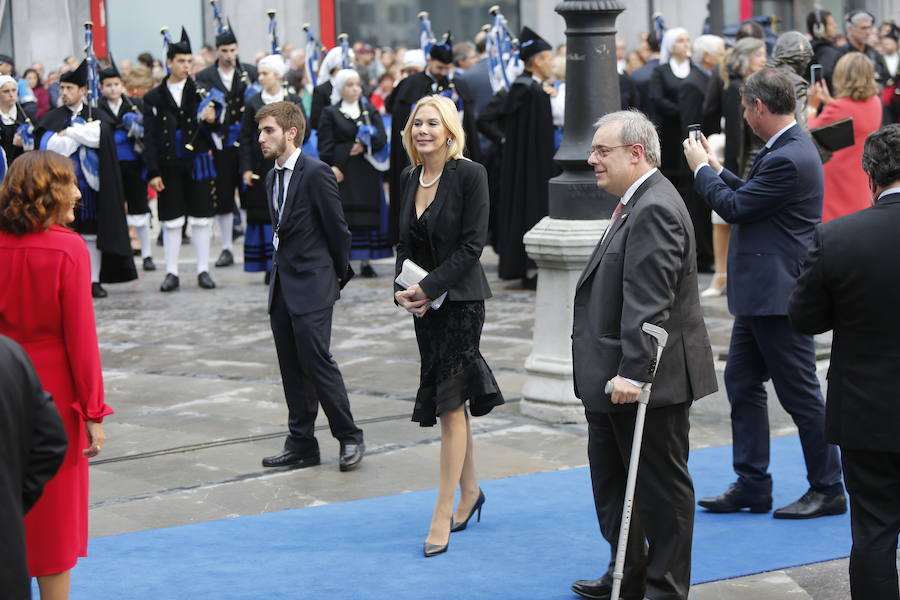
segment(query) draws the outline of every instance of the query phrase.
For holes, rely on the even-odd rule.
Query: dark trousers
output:
[[[684,193],[684,201],[690,216],[694,231],[697,262],[699,270],[708,270],[714,265],[714,255],[712,241],[712,232],[711,211],[708,204],[700,197],[693,188],[693,175],[688,175],[690,182]]]
[[[314,435],[315,422],[320,402],[327,417],[332,435],[342,443],[363,443],[363,432],[354,423],[342,375],[330,352],[333,307],[301,315],[290,314],[276,278],[270,313],[270,318],[289,414],[289,434],[283,448],[306,456],[319,454],[319,447]]]
[[[184,216],[199,218],[208,218],[214,215],[213,196],[213,179],[194,180],[193,175],[193,159],[185,159],[160,166],[159,170],[165,189],[158,193],[158,217],[160,221],[168,221],[177,219]]]
[[[655,600],[687,599],[690,582],[692,535],[695,510],[693,484],[687,468],[690,402],[647,410],[622,587],[622,595],[626,598],[646,596]],[[588,454],[595,505],[601,533],[610,545],[611,555],[607,575],[611,575],[615,561],[636,413],[633,409],[628,412],[606,413],[586,412],[589,433]]]
[[[235,201],[235,192],[242,181],[239,171],[239,161],[238,148],[233,147],[213,151],[213,161],[216,172],[215,185],[215,214],[222,215],[232,213],[236,206]]]
[[[840,464],[836,447],[825,442],[825,407],[816,373],[814,343],[813,336],[798,333],[791,325],[787,316],[737,316],[734,321],[724,378],[731,409],[733,444],[733,464],[740,486],[755,493],[771,493],[772,481],[768,469],[770,457],[767,397],[763,382],[771,377],[778,399],[798,427],[810,488],[827,494],[842,493]]]
[[[898,589],[897,550],[900,531],[900,453],[862,451],[842,449],[841,454],[846,486],[850,495],[851,527],[853,544],[850,557],[850,580],[852,600],[898,600],[900,593]]]

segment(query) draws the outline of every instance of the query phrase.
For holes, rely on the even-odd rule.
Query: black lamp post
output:
[[[549,182],[549,217],[557,219],[602,219],[610,216],[619,199],[598,190],[592,170],[586,161],[594,130],[593,124],[603,115],[621,108],[616,61],[615,19],[626,8],[620,0],[564,0],[554,8],[566,21],[566,36],[567,46],[564,136],[555,158],[564,171]]]

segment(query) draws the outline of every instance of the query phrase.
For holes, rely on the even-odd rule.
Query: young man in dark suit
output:
[[[594,169],[598,187],[620,198],[609,225],[576,286],[573,329],[574,392],[584,403],[589,435],[588,450],[595,504],[600,528],[612,551],[608,570],[600,579],[575,581],[571,589],[586,599],[608,599],[611,592],[611,574],[616,554],[638,396],[644,383],[654,383],[646,419],[622,589],[623,600],[650,598],[687,599],[690,583],[694,491],[687,465],[689,446],[689,413],[691,402],[716,391],[717,386],[710,345],[699,301],[693,229],[690,218],[677,189],[659,172],[660,144],[654,124],[638,111],[608,113],[598,121],[589,162]],[[671,342],[665,349],[654,377],[657,346],[640,328],[645,321],[665,328]],[[610,398],[603,389],[610,379],[615,387]]]
[[[728,302],[734,321],[724,378],[731,408],[733,440],[733,465],[739,479],[723,495],[701,499],[699,505],[713,512],[733,512],[748,508],[753,512],[766,512],[772,508],[772,480],[769,471],[769,427],[765,381],[771,377],[781,404],[797,424],[806,465],[809,490],[797,501],[774,512],[774,518],[802,519],[845,513],[846,505],[836,448],[825,441],[824,421],[825,408],[818,381],[813,337],[793,329],[787,316],[789,296],[795,284],[801,262],[812,239],[815,225],[821,221],[824,187],[821,160],[811,140],[794,119],[795,97],[792,81],[782,72],[768,67],[749,76],[740,93],[746,122],[766,144],[758,154],[746,182],[722,167],[709,152],[707,145],[689,138],[684,141],[684,152],[695,179],[695,190],[732,228],[728,262]]]
[[[900,531],[900,438],[897,434],[900,417],[900,388],[895,371],[900,360],[900,286],[895,275],[900,261],[900,239],[897,235],[897,224],[900,220],[900,125],[891,124],[870,135],[865,144],[861,166],[868,173],[874,207],[819,225],[790,301],[789,313],[792,324],[803,333],[814,334],[834,330],[825,421],[827,441],[840,445],[845,482],[850,496],[852,544],[849,569],[852,599],[898,598],[897,542]]]
[[[54,476],[64,459],[67,446],[66,432],[58,412],[49,394],[44,391],[28,357],[20,346],[7,337],[0,336],[0,455],[4,456],[0,464],[0,540],[0,587],[4,598],[30,598],[31,583],[26,562],[24,516],[40,498],[45,483]]]
[[[265,159],[275,159],[275,167],[267,174],[265,183],[274,231],[274,253],[269,295],[269,312],[289,413],[289,433],[282,453],[262,459],[265,467],[306,467],[320,464],[319,446],[313,434],[319,401],[329,421],[332,435],[340,441],[339,470],[347,471],[358,467],[364,455],[363,432],[354,423],[342,375],[330,352],[333,306],[353,272],[349,269],[350,233],[343,214],[336,180],[329,166],[302,153],[297,145],[303,138],[305,124],[302,110],[294,104],[282,101],[265,105],[256,113],[261,151]]]

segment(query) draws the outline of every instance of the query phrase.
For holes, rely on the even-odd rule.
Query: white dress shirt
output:
[[[167,87],[175,102],[177,106],[181,107],[182,103],[182,98],[185,85],[187,78],[177,83],[167,82]]]
[[[297,161],[301,153],[301,148],[296,148],[294,152],[290,155],[283,165],[279,165],[276,159],[274,178],[273,176],[273,195],[272,193],[274,207],[279,215],[280,215],[284,207],[291,177]],[[281,198],[276,197],[276,193],[278,186],[278,171],[284,170],[284,178],[282,194]]]
[[[226,72],[221,69],[217,69],[221,79],[227,90],[231,90],[236,69],[232,69],[230,72]]]

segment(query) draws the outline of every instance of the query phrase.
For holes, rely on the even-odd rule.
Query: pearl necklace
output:
[[[423,180],[424,174],[424,166],[421,172],[420,171],[419,180],[420,185],[424,188],[429,188],[436,184],[441,177],[443,172],[443,169],[430,183],[425,183],[424,178]]]

